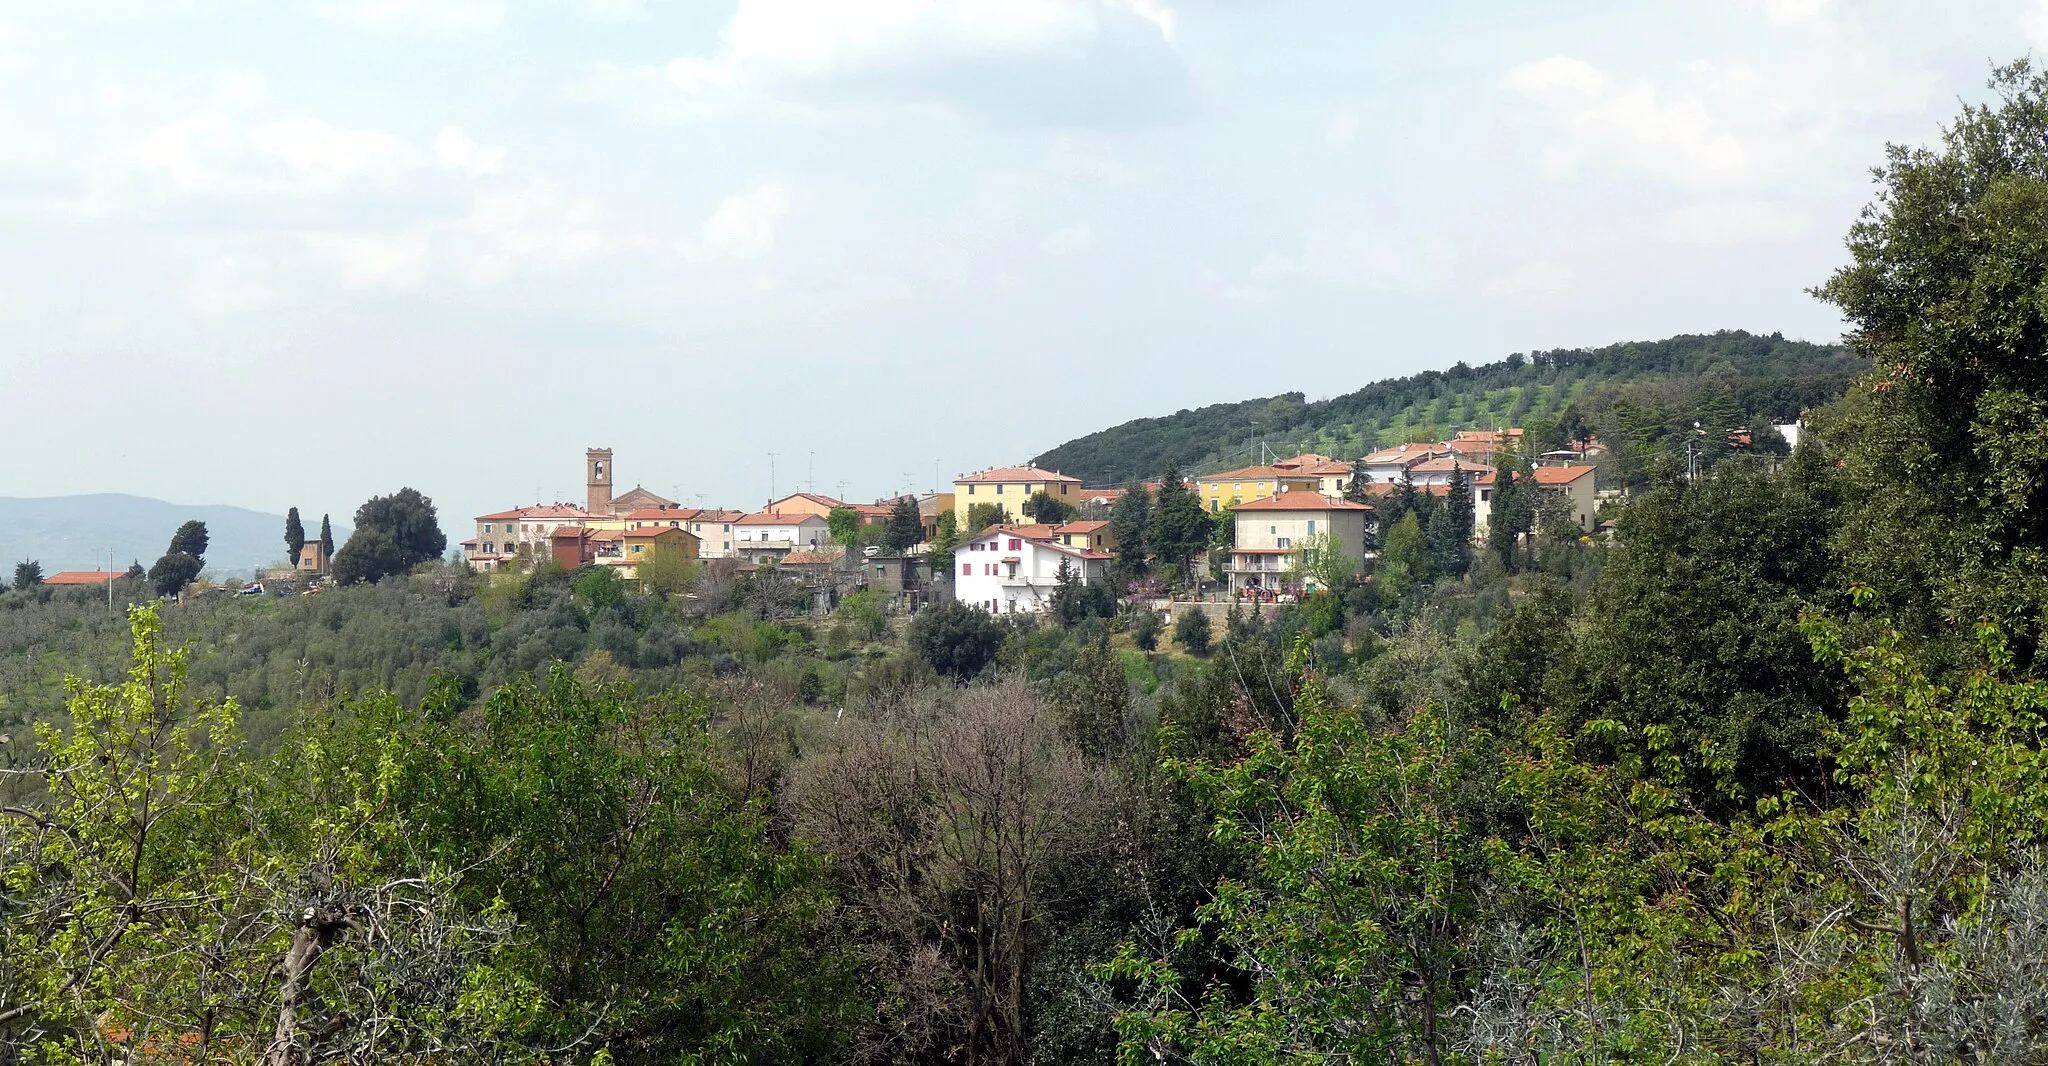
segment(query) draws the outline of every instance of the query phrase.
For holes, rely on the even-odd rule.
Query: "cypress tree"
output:
[[[286,558],[288,565],[296,567],[303,547],[307,539],[298,509],[294,506],[288,509],[284,531],[287,554]]]
[[[320,532],[320,540],[322,556],[331,562],[334,552],[334,542],[329,515],[323,514]]]

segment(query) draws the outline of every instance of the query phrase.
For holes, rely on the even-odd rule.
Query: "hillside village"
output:
[[[1109,584],[1121,546],[1114,514],[1132,491],[1155,503],[1160,482],[1091,487],[1072,476],[1031,466],[991,468],[959,475],[948,492],[903,495],[860,504],[812,492],[792,492],[756,508],[687,507],[638,485],[619,493],[612,449],[592,447],[584,455],[586,499],[515,507],[476,516],[473,535],[460,542],[461,558],[475,573],[525,572],[537,565],[610,568],[629,581],[658,557],[755,573],[769,568],[818,588],[821,610],[853,590],[880,588],[904,611],[949,599],[1001,615],[1044,612],[1063,583],[1087,587]],[[1184,482],[1215,529],[1211,545],[1190,559],[1179,595],[1197,600],[1264,601],[1295,598],[1332,580],[1328,569],[1304,566],[1304,551],[1319,548],[1344,562],[1352,580],[1368,572],[1379,546],[1379,505],[1400,493],[1470,500],[1472,539],[1484,540],[1499,479],[1506,473],[1559,500],[1560,512],[1581,537],[1599,534],[1599,468],[1607,449],[1591,437],[1538,455],[1524,455],[1522,429],[1459,431],[1443,441],[1403,444],[1347,459],[1312,453],[1192,476]]]

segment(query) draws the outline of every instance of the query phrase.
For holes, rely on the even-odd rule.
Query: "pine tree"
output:
[[[886,526],[883,546],[893,554],[900,554],[923,540],[923,529],[921,517],[915,500],[909,496],[902,496],[895,502]]]
[[[285,541],[287,549],[286,561],[288,565],[296,567],[306,540],[305,532],[298,509],[294,506],[288,509],[285,525]]]
[[[1132,482],[1111,508],[1109,528],[1117,542],[1115,550],[1115,568],[1121,581],[1137,580],[1145,574],[1150,522],[1151,498],[1142,484]]]
[[[1370,477],[1365,465],[1364,457],[1361,457],[1353,461],[1349,478],[1343,496],[1347,501],[1363,504],[1370,504],[1370,497],[1367,491],[1370,484]]]
[[[1169,468],[1162,477],[1151,517],[1148,541],[1153,553],[1162,564],[1171,564],[1184,573],[1187,562],[1207,545],[1212,528],[1198,498],[1182,481],[1178,470]]]
[[[1470,566],[1473,513],[1468,475],[1460,469],[1454,471],[1442,507],[1433,513],[1424,527],[1434,570],[1447,576],[1462,575]]]

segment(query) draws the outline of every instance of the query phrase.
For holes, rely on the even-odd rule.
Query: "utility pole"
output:
[[[772,451],[767,453],[770,460],[771,468],[771,490],[768,498],[771,503],[775,498],[775,461],[778,453]]]

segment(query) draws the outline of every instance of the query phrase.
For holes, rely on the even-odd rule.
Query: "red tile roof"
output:
[[[636,510],[623,516],[625,520],[644,521],[662,521],[689,520],[701,513],[701,509],[693,508],[671,507]]]
[[[1355,503],[1338,497],[1327,497],[1311,492],[1292,492],[1237,505],[1232,510],[1239,513],[1250,511],[1304,512],[1309,511],[1371,511],[1370,505]]]
[[[1558,485],[1570,483],[1588,474],[1594,473],[1597,467],[1588,466],[1537,467],[1532,472],[1535,482],[1540,485]]]
[[[679,527],[661,526],[655,526],[638,529],[622,531],[623,539],[652,539],[669,534],[679,534],[685,536],[695,537],[696,535]]]
[[[124,575],[121,571],[62,571],[44,577],[43,584],[51,586],[77,586],[105,584]]]
[[[791,500],[804,499],[831,508],[849,506],[846,502],[824,495],[806,492],[797,492],[773,501],[767,510],[771,512],[775,510],[774,504],[786,503]]]
[[[571,505],[559,504],[523,507],[497,513],[478,516],[477,521],[536,519],[552,520],[556,519],[577,520],[587,519],[595,516]]]
[[[745,525],[785,525],[794,526],[809,522],[825,522],[823,517],[807,512],[774,512],[770,511],[750,514],[736,520],[734,524]]]
[[[955,483],[986,482],[1062,482],[1080,484],[1080,479],[1033,467],[992,468],[975,474],[956,477]]]
[[[1440,444],[1421,444],[1411,443],[1372,452],[1363,458],[1368,465],[1383,465],[1391,463],[1420,461],[1436,455],[1444,454],[1447,450]]]
[[[1409,467],[1409,472],[1415,474],[1444,473],[1463,470],[1476,472],[1488,468],[1486,464],[1476,463],[1468,459],[1450,455],[1432,458]]]
[[[983,532],[982,536],[993,534],[1008,534],[1035,541],[1051,540],[1057,531],[1057,527],[1040,523],[1033,524],[1008,524],[993,526]]]
[[[792,551],[780,560],[780,565],[825,565],[841,560],[845,554],[843,550],[821,550],[817,551]]]
[[[1069,533],[1092,533],[1109,525],[1106,521],[1074,521],[1059,526],[1055,529],[1056,533],[1064,534]]]

